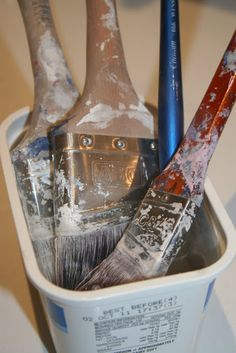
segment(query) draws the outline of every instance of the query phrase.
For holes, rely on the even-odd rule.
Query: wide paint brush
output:
[[[160,170],[163,170],[172,157],[180,143],[183,136],[183,128],[184,124],[183,111],[183,104],[182,85],[180,40],[179,21],[179,11],[178,0],[161,0],[160,17],[160,52],[159,73],[158,118],[158,147]]]
[[[28,128],[24,136],[11,152],[12,160],[14,166],[18,187],[23,209],[40,269],[47,278],[55,283],[54,262],[54,225],[52,191],[49,143],[47,136],[48,130],[53,124],[63,117],[66,112],[72,107],[78,95],[77,91],[74,85],[69,71],[60,45],[56,33],[49,4],[47,0],[36,0],[32,1],[24,0],[18,0],[19,5],[24,22],[29,46],[34,79],[34,105],[28,121]]]
[[[111,0],[87,0],[87,68],[84,92],[80,100],[67,117],[67,121],[52,132],[54,163],[55,201],[55,218],[57,241],[57,284],[65,288],[74,289],[85,276],[113,250],[134,213],[138,202],[145,195],[144,186],[158,170],[156,146],[153,129],[153,116],[147,109],[135,92],[130,80],[125,61],[117,17],[115,1]]]
[[[155,178],[132,221],[111,255],[89,274],[79,288],[81,290],[95,289],[123,283],[155,277],[162,276],[166,273],[169,267],[185,240],[189,230],[202,201],[204,189],[204,183],[208,165],[224,126],[230,113],[236,98],[236,32],[235,32],[204,97],[174,157],[160,175]]]

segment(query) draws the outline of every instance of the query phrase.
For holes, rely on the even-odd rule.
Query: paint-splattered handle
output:
[[[204,182],[208,165],[222,131],[229,116],[236,99],[236,32],[235,32],[228,46],[204,97],[192,121],[180,146],[172,160],[159,177],[154,182],[154,187],[166,191],[188,197],[195,198],[202,194],[204,186]]]
[[[198,109],[186,135],[186,138],[191,139],[192,141],[197,143],[199,139],[201,140],[205,139],[207,141],[217,133],[219,138],[221,133],[235,101],[236,89],[236,30],[226,50],[220,63],[212,80]],[[193,136],[193,131],[197,135]]]
[[[115,0],[86,0],[87,16],[87,30],[86,79],[82,97],[67,117],[67,123],[59,127],[55,133],[59,134],[70,133],[128,137],[154,138],[153,124],[155,109],[147,109],[144,104],[135,91],[130,79],[125,60],[125,58],[118,21],[118,13]]]
[[[66,112],[72,107],[78,95],[77,89],[74,84],[65,59],[57,34],[48,0],[35,0],[31,1],[25,0],[18,0],[21,13],[24,23],[28,41],[33,72],[34,84],[34,105],[32,118],[30,127],[31,131],[36,129],[36,137],[46,135],[46,128],[63,117]]]
[[[28,42],[30,50],[32,65],[35,76],[38,70],[38,51],[40,47],[41,38],[46,31],[49,31],[54,38],[58,41],[50,7],[48,0],[36,0],[32,1],[24,0],[18,0],[18,2],[23,20],[24,20],[25,29],[27,34]]]
[[[113,76],[113,80],[116,80],[116,76],[121,74],[124,72],[124,76],[129,78],[126,66],[119,27],[115,0],[86,0],[87,18],[87,62],[86,85],[91,91],[91,88],[96,82],[94,78],[98,78],[98,74],[102,80],[105,76],[106,80],[111,78],[109,75]]]

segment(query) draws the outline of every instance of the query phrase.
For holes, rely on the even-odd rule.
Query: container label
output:
[[[182,310],[182,306],[178,301],[178,296],[168,296],[161,298],[148,298],[148,301],[144,299],[140,302],[134,301],[133,304],[125,304],[108,308],[104,308],[100,307],[95,320],[93,320],[95,333],[97,353],[143,353],[154,352],[161,346],[173,343],[177,337],[179,324]]]

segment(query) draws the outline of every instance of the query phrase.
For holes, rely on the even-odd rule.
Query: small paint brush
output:
[[[161,0],[160,17],[160,50],[159,75],[158,118],[158,147],[160,170],[163,170],[175,152],[180,143],[183,136],[183,128],[184,124],[183,111],[183,104],[182,85],[181,62],[180,38],[179,23],[179,9],[178,0]]]
[[[55,230],[57,237],[57,284],[65,288],[74,289],[87,273],[106,257],[114,248],[134,213],[138,202],[145,194],[144,187],[158,170],[158,163],[153,128],[153,115],[149,112],[136,93],[131,83],[127,69],[120,34],[115,1],[111,0],[87,0],[87,67],[85,87],[80,100],[71,112],[67,121],[52,132],[52,140],[54,159],[55,205]]]
[[[171,159],[178,147],[183,137],[184,129],[183,99],[182,86],[181,57],[180,34],[179,5],[178,0],[161,0],[160,5],[160,35],[159,58],[159,78],[158,101],[158,150],[160,173]]]
[[[65,114],[73,105],[78,95],[78,93],[73,82],[69,71],[56,33],[50,8],[47,0],[36,0],[32,1],[24,0],[18,0],[21,13],[23,18],[29,46],[34,79],[34,104],[26,133],[18,144],[14,146],[11,152],[12,161],[14,166],[18,187],[23,209],[40,269],[47,279],[55,283],[54,258],[55,253],[54,246],[54,225],[50,158],[49,143],[47,135],[49,128],[57,121],[62,118]]]
[[[236,32],[235,32],[200,105],[186,133],[184,138],[171,161],[159,176],[154,179],[135,216],[111,255],[89,274],[77,289],[84,290],[95,289],[128,282],[161,276],[165,275],[169,267],[185,240],[189,230],[202,201],[204,189],[204,183],[208,165],[222,131],[236,99]]]

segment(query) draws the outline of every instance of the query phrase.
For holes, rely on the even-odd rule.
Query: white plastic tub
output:
[[[29,112],[29,108],[24,108],[9,116],[1,125],[0,148],[3,168],[17,231],[20,248],[27,276],[40,293],[57,353],[145,353],[149,352],[168,353],[193,353],[198,330],[206,310],[215,279],[229,265],[236,253],[236,232],[210,181],[206,179],[205,192],[205,206],[198,220],[192,236],[179,256],[174,268],[179,270],[184,268],[185,272],[170,275],[160,278],[88,292],[78,292],[66,290],[58,287],[46,280],[39,270],[22,210],[15,179],[14,171],[10,159],[9,148],[23,130]]]

